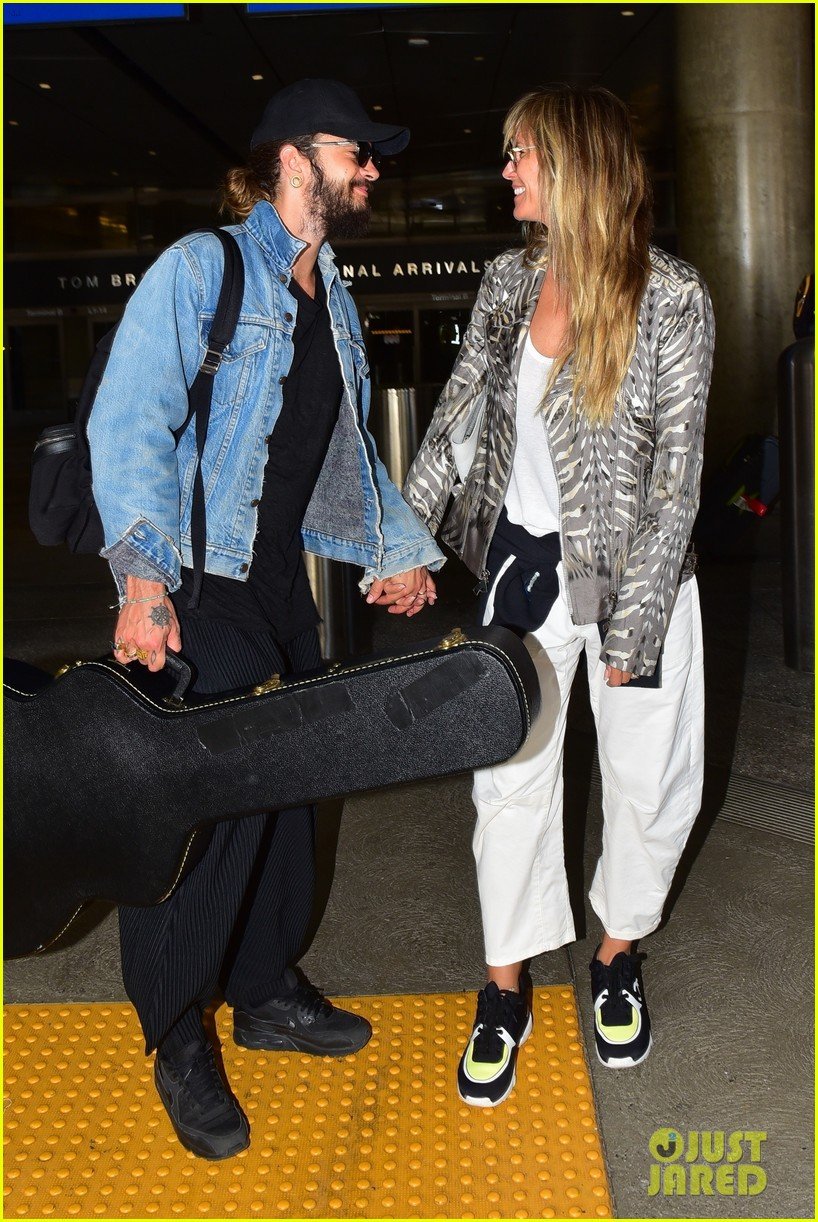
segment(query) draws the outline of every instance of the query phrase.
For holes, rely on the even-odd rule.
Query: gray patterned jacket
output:
[[[680,580],[693,573],[693,557],[685,558],[698,503],[706,404],[712,364],[714,322],[708,290],[693,267],[651,246],[651,271],[639,313],[636,350],[621,390],[611,426],[591,427],[573,407],[569,360],[547,398],[543,418],[561,496],[561,545],[572,617],[576,625],[611,620],[600,656],[605,663],[638,675],[653,673]],[[434,533],[439,529],[451,493],[455,499],[440,537],[484,580],[487,551],[508,489],[515,445],[516,382],[524,343],[544,273],[525,268],[521,249],[500,254],[486,271],[460,353],[406,482],[403,495]],[[453,433],[459,441],[475,427],[480,430],[474,459],[465,481],[459,482],[451,445]]]

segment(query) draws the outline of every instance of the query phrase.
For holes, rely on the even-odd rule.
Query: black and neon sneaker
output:
[[[644,996],[640,965],[645,955],[620,952],[613,959],[610,965],[604,965],[595,956],[590,965],[594,1013],[594,1027],[597,1055],[602,1064],[614,1068],[635,1066],[647,1058],[652,1044],[650,1020]]]
[[[458,1068],[458,1093],[461,1100],[470,1105],[482,1107],[493,1107],[505,1101],[515,1085],[517,1052],[531,1033],[533,1022],[529,991],[521,977],[521,993],[499,989],[493,981],[478,993],[476,1018],[474,1028]]]

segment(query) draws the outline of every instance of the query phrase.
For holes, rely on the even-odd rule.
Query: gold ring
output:
[[[144,661],[148,658],[148,650],[138,647],[131,650],[126,649],[124,640],[120,637],[114,643],[114,651],[123,653],[126,659]]]

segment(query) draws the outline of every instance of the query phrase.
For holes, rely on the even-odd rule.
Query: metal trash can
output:
[[[377,406],[370,416],[370,427],[376,442],[379,455],[384,463],[392,481],[398,488],[402,487],[411,464],[419,448],[421,437],[417,394],[414,388],[380,388]]]
[[[304,553],[304,560],[314,600],[322,622],[318,628],[322,652],[325,659],[336,660],[371,651],[371,617],[358,587],[361,571],[357,566],[330,560],[310,553]]]

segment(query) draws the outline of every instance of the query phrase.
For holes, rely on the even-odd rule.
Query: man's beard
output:
[[[313,181],[310,188],[309,200],[321,228],[329,239],[351,239],[363,237],[368,232],[371,216],[371,207],[368,199],[360,200],[352,194],[354,186],[372,187],[363,176],[348,183],[328,182],[325,175],[317,165],[313,162]]]

